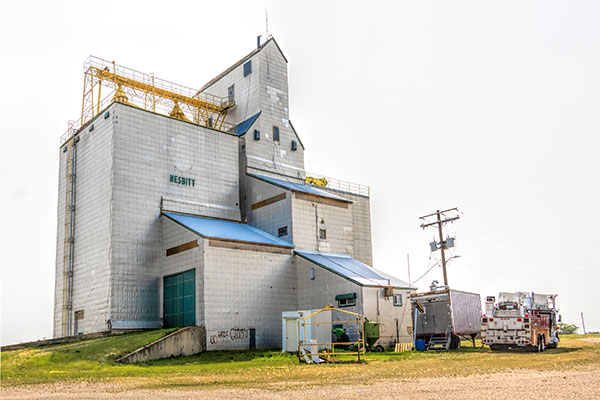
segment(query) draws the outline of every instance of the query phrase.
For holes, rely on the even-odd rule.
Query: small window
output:
[[[234,90],[234,86],[236,85],[231,85],[228,89],[228,102],[229,104],[233,104],[235,102],[234,97],[235,93]]]
[[[288,228],[289,227],[285,226],[278,229],[278,237],[286,236],[288,233]]]
[[[297,149],[297,142],[293,140],[291,142],[291,149],[292,151],[296,151]]]
[[[397,295],[393,295],[393,305],[396,306],[402,306],[402,294],[395,294]]]
[[[244,78],[252,72],[252,67],[251,60],[250,60],[246,62],[243,67],[244,71]]]
[[[310,279],[313,280],[315,279],[315,272],[314,268],[310,268]]]
[[[75,318],[76,320],[80,320],[84,319],[84,310],[80,310],[75,312]]]
[[[355,306],[356,304],[356,298],[349,298],[345,299],[342,299],[338,300],[338,307],[346,307]]]
[[[355,292],[351,292],[353,293],[349,293],[337,295],[336,294],[335,298],[338,304],[338,307],[348,307],[356,305],[356,298],[357,296]]]
[[[273,140],[277,142],[281,141],[280,140],[279,132],[279,128],[277,126],[273,126]]]
[[[326,229],[322,228],[320,228],[319,231],[319,238],[323,240],[326,240],[327,238],[327,233]]]
[[[260,140],[260,131],[258,130],[254,130],[254,140],[256,141]]]

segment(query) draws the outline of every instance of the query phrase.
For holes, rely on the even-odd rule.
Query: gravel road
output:
[[[14,399],[101,399],[141,399],[145,400],[166,399],[197,399],[202,398],[221,399],[278,399],[282,398],[307,399],[321,398],[356,399],[370,397],[380,399],[533,399],[600,399],[600,366],[596,366],[560,371],[539,371],[525,370],[485,375],[476,375],[464,377],[445,377],[410,379],[389,379],[374,381],[368,384],[338,385],[308,388],[304,389],[280,384],[258,389],[236,388],[232,389],[198,388],[185,388],[152,390],[136,388],[140,381],[126,380],[120,383],[84,383],[41,385],[18,387],[0,387],[0,397],[5,400]]]

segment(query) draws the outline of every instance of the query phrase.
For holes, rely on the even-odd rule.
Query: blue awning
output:
[[[312,185],[292,182],[264,176],[262,175],[250,174],[246,174],[249,176],[280,187],[288,190],[310,194],[318,196],[337,200],[349,203],[353,203],[353,201],[323,190],[319,189]]]
[[[243,121],[238,124],[237,124],[235,132],[238,136],[241,136],[246,133],[260,115],[262,111],[259,111],[258,113]]]
[[[292,244],[271,235],[253,226],[240,223],[207,218],[179,214],[167,212],[162,212],[165,216],[195,233],[205,238],[211,239],[235,241],[244,243],[283,247],[290,248],[295,248]]]
[[[362,286],[392,286],[400,288],[408,288],[409,284],[381,271],[379,271],[347,255],[322,253],[312,251],[298,250],[294,250],[296,254],[330,271]]]

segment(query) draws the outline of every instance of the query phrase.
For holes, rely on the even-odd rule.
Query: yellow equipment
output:
[[[175,118],[220,130],[231,132],[235,131],[235,125],[224,122],[228,109],[236,105],[229,98],[216,96],[206,93],[199,93],[194,89],[156,78],[152,75],[139,72],[96,57],[90,56],[84,64],[84,85],[81,118],[81,127],[94,118],[111,101],[132,105],[146,110],[163,114]],[[112,99],[108,98],[102,99],[101,90],[103,86],[114,89],[114,95]]]
[[[325,187],[328,185],[328,182],[326,178],[317,178],[309,176],[307,176],[305,182],[309,184],[318,186]]]
[[[324,308],[302,317],[298,319],[298,330],[299,334],[298,353],[299,362],[303,361],[308,363],[317,362],[328,362],[351,361],[352,356],[356,356],[355,362],[360,362],[364,361],[366,352],[364,324],[365,320],[363,315],[337,308],[334,308],[331,304],[327,304]],[[330,340],[323,342],[319,342],[316,340],[308,340],[307,331],[314,329],[319,325],[328,325],[333,328],[333,324],[346,324],[353,327],[355,332],[355,340],[350,340],[347,335],[348,342],[334,342]],[[333,312],[337,312],[341,316],[346,317],[341,319],[321,321],[315,321],[314,317],[326,311]],[[340,350],[340,346],[352,348],[352,350]],[[328,328],[328,332],[335,332],[335,329]],[[338,348],[336,352],[336,345]]]

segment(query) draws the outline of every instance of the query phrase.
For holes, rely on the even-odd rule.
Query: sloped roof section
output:
[[[218,75],[205,84],[203,87],[198,90],[197,94],[202,92],[214,84],[235,69],[244,63],[256,54],[258,53],[270,43],[273,42],[276,46],[279,51],[287,64],[288,61],[278,45],[274,38],[270,38],[264,43],[259,47],[258,47],[251,52]]]
[[[291,126],[292,131],[296,137],[303,150],[305,150],[305,147],[302,142],[300,138],[293,125],[291,120],[289,120],[290,128]]]
[[[245,243],[290,248],[295,248],[292,244],[271,235],[253,226],[235,222],[193,216],[167,212],[162,212],[166,217],[204,238],[210,239],[223,240]]]
[[[247,173],[248,177],[249,176],[288,190],[305,193],[322,197],[336,200],[349,203],[353,203],[353,201],[323,190],[321,190],[312,185],[297,183],[269,177],[261,175]]]
[[[319,266],[362,286],[393,286],[399,288],[409,288],[408,283],[383,272],[375,269],[347,255],[323,253],[313,251],[299,250],[295,250],[294,253]]]
[[[255,122],[262,112],[263,111],[259,111],[258,113],[252,116],[244,121],[240,122],[236,127],[235,133],[239,136],[241,136],[245,134]]]

